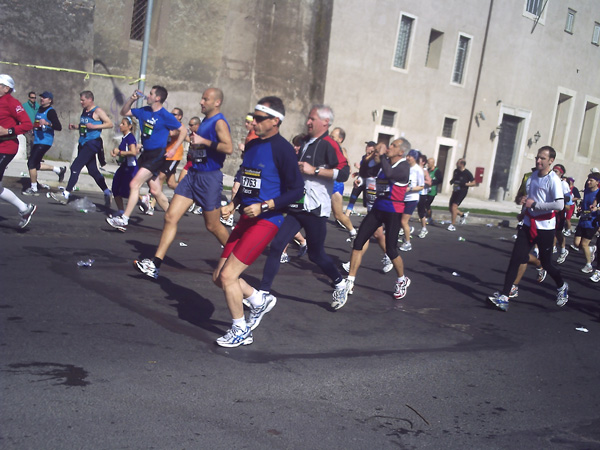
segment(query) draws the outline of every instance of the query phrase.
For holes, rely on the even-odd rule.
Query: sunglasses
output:
[[[256,123],[260,123],[267,119],[270,119],[275,118],[269,115],[263,116],[255,114],[253,116],[254,120]]]

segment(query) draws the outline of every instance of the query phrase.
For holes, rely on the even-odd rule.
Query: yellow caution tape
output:
[[[45,70],[50,70],[62,72],[75,73],[80,74],[84,74],[85,76],[84,80],[89,80],[90,75],[103,77],[123,79],[126,80],[134,80],[128,83],[130,84],[134,84],[142,80],[144,78],[139,78],[120,75],[114,75],[98,73],[91,72],[72,69],[60,68],[49,66],[34,65],[30,64],[25,64],[10,62],[0,61],[0,64],[5,64],[9,65],[26,67],[31,68]]]

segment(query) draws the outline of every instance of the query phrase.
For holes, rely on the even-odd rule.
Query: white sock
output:
[[[38,183],[36,182],[31,182],[31,189],[35,191],[39,190],[38,189]]]
[[[237,326],[244,330],[247,328],[246,321],[244,317],[237,319],[233,319],[232,324],[233,322],[233,325]]]
[[[127,223],[128,223],[129,219],[129,217],[124,215],[121,216],[123,220]]]
[[[64,192],[63,190],[63,196],[67,199],[69,199],[70,195],[70,192],[65,190]]]
[[[54,166],[52,170],[54,173],[59,174],[60,174],[60,168],[55,166]]]
[[[20,212],[25,212],[27,209],[27,205],[22,201],[10,190],[2,187],[0,182],[0,199],[1,199],[17,207]]]
[[[357,233],[356,229],[353,229],[349,231],[350,236],[356,236],[357,234]]]
[[[262,305],[263,303],[263,293],[267,293],[267,292],[254,289],[253,292],[247,299],[253,307],[257,307]]]
[[[355,280],[355,276],[349,276],[347,277],[348,281],[350,281],[354,282]]]
[[[404,274],[403,276],[397,278],[397,282],[399,283],[404,282],[405,278]]]

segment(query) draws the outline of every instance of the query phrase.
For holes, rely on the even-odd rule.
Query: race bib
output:
[[[207,158],[207,152],[205,148],[190,148],[188,155],[189,159],[195,163],[202,164],[206,162]]]
[[[376,178],[370,177],[366,179],[365,194],[364,193],[366,200],[367,206],[372,206],[375,201],[377,197],[377,183]]]
[[[85,137],[87,134],[87,127],[85,123],[80,123],[79,126],[79,133],[80,137]]]
[[[390,184],[387,179],[378,178],[376,182],[376,187],[377,197],[389,197],[389,196],[391,189]]]
[[[142,129],[142,135],[144,138],[148,138],[152,135],[153,131],[154,125],[148,122],[144,122]]]
[[[243,194],[250,197],[259,197],[261,185],[261,171],[256,169],[250,169],[244,168],[242,173],[241,186]]]

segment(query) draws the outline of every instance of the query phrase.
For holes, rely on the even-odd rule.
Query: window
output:
[[[566,21],[565,32],[572,34],[573,34],[573,30],[575,17],[576,11],[573,10],[569,8],[568,11],[567,19]]]
[[[585,107],[583,122],[581,132],[578,149],[578,156],[587,157],[591,156],[591,151],[593,147],[593,142],[594,130],[598,112],[598,104],[588,101],[587,100]]]
[[[134,0],[132,16],[130,32],[130,40],[136,40],[141,41],[144,39],[145,25],[148,6],[148,0]]]
[[[459,38],[454,66],[454,69],[452,75],[452,82],[456,84],[463,84],[464,80],[464,75],[470,42],[470,38],[466,36],[461,34]]]
[[[556,105],[554,123],[552,134],[551,145],[558,152],[563,153],[569,131],[573,104],[573,95],[564,92],[560,92],[557,104]]]
[[[527,12],[533,15],[538,16],[541,14],[542,6],[542,1],[544,0],[526,0],[526,12]]]
[[[408,57],[410,40],[414,25],[415,18],[402,14],[401,16],[396,47],[393,64],[395,68],[403,69],[407,68]]]
[[[438,69],[441,56],[443,39],[444,33],[434,29],[431,29],[430,34],[427,53],[425,65],[427,67],[435,69]]]
[[[381,124],[382,126],[393,127],[395,122],[396,112],[387,110],[383,110],[382,119]]]
[[[443,128],[442,132],[442,136],[448,138],[454,138],[454,134],[456,122],[456,119],[451,119],[453,118],[445,117],[444,120]]]
[[[592,44],[596,45],[597,46],[599,45],[600,37],[600,23],[596,22],[595,21],[592,39]]]

